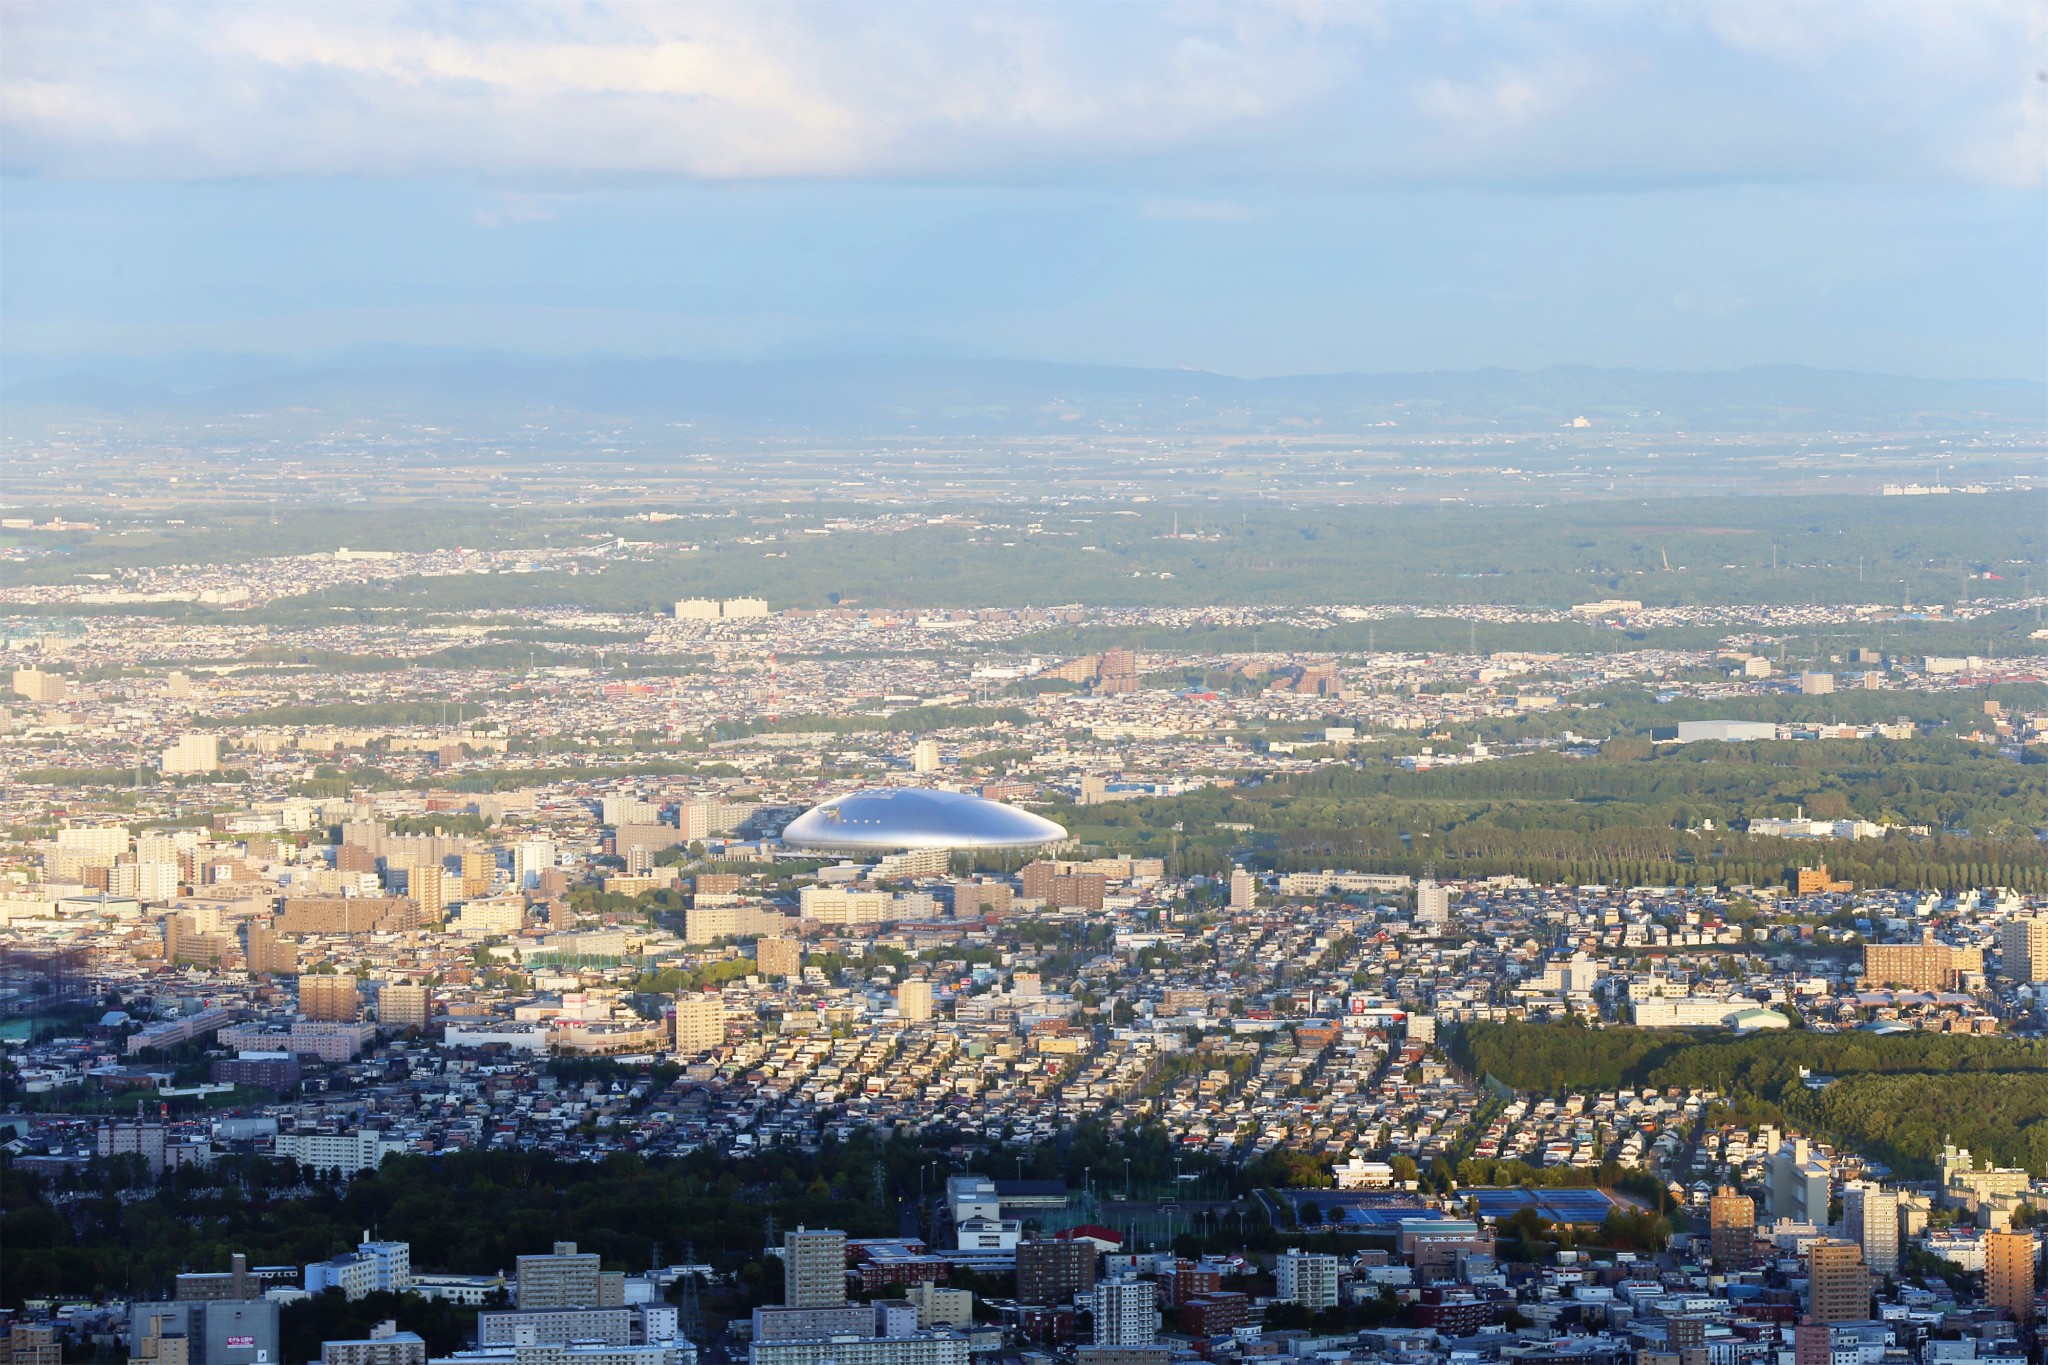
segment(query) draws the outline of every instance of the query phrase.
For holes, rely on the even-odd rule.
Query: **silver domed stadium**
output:
[[[1063,841],[1068,833],[1061,825],[1022,809],[971,795],[941,790],[876,787],[829,799],[798,817],[783,830],[783,843],[799,847],[875,852],[928,849],[1027,848]]]

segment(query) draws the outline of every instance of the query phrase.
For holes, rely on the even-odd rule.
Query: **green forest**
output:
[[[2022,1166],[2038,1176],[2048,1173],[2048,1041],[1917,1033],[1885,1036],[1800,1030],[1743,1037],[1727,1034],[1502,1022],[1461,1025],[1446,1041],[1459,1064],[1522,1091],[1546,1093],[1673,1085],[1711,1088],[1725,1097],[1732,1119],[1784,1123],[1876,1157],[1908,1176],[1930,1176],[1944,1141],[1951,1141],[2001,1165]],[[1801,1071],[1833,1081],[1814,1090]]]
[[[882,534],[802,535],[840,509],[818,506],[799,519],[691,515],[655,526],[628,520],[635,508],[462,509],[459,540],[467,548],[573,546],[610,534],[653,544],[645,557],[584,563],[581,572],[423,578],[310,593],[257,614],[281,620],[309,610],[508,610],[555,605],[647,612],[688,596],[764,595],[773,607],[1051,604],[1148,605],[1363,603],[1564,605],[1618,594],[1658,606],[1718,602],[1946,602],[2027,595],[2030,579],[2005,565],[2042,563],[2048,542],[2041,492],[1989,499],[1700,498],[1580,502],[1562,506],[1466,505],[1324,507],[1182,514],[1200,538],[1172,539],[1174,508],[1013,510],[1007,518],[1041,523],[1039,532],[944,524]],[[66,536],[67,553],[0,566],[0,583],[68,581],[77,573],[185,562],[230,563],[339,547],[424,550],[450,545],[448,508],[301,508],[272,517],[213,507],[181,524]],[[1975,632],[2011,650],[2036,650],[2016,616]],[[783,558],[764,560],[762,536],[776,534]],[[988,507],[929,509],[989,516]]]
[[[1781,884],[1790,869],[1822,860],[1858,886],[1953,888],[1994,885],[2048,891],[2048,848],[2034,834],[2048,824],[2048,764],[2018,763],[1974,743],[1925,737],[1908,741],[1796,741],[1654,747],[1643,741],[1612,742],[1583,759],[1554,751],[1415,773],[1386,762],[1328,766],[1245,788],[1216,788],[1169,798],[1052,811],[1084,844],[1170,857],[1187,871],[1213,870],[1240,853],[1257,865],[1281,871],[1334,867],[1418,874],[1430,863],[1450,877],[1523,876],[1540,883],[1647,885]],[[1927,838],[1898,831],[1876,839],[1816,841],[1753,837],[1729,827],[1755,816],[1790,816],[1800,809],[1815,817],[1927,826]]]
[[[232,1251],[247,1254],[253,1264],[304,1264],[355,1247],[364,1229],[411,1243],[415,1267],[461,1273],[511,1272],[516,1255],[546,1251],[555,1240],[574,1240],[614,1269],[643,1271],[658,1252],[669,1263],[689,1255],[738,1275],[745,1306],[780,1296],[780,1274],[761,1258],[769,1224],[841,1227],[856,1236],[891,1236],[922,1223],[948,1175],[968,1170],[1105,1187],[1128,1179],[1141,1195],[1163,1195],[1183,1171],[1226,1193],[1251,1177],[1179,1147],[1157,1125],[1112,1131],[1090,1120],[1025,1153],[969,1149],[942,1132],[920,1142],[869,1131],[823,1145],[816,1154],[781,1146],[740,1158],[705,1149],[680,1158],[648,1158],[620,1150],[595,1163],[570,1162],[528,1150],[399,1157],[344,1184],[306,1178],[293,1163],[230,1154],[208,1167],[180,1167],[155,1183],[133,1158],[98,1160],[52,1187],[10,1165],[0,1169],[0,1307],[32,1298],[167,1294],[177,1272],[224,1269]]]

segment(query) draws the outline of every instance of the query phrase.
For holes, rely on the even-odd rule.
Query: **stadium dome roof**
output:
[[[881,788],[858,791],[829,800],[799,816],[783,830],[783,843],[812,848],[881,851],[913,849],[1026,848],[1065,840],[1068,831],[1056,823],[1022,809],[967,794],[931,789]]]

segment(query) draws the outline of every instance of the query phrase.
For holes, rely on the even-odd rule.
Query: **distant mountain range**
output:
[[[688,425],[701,434],[815,436],[1101,434],[1107,432],[1351,432],[1389,425],[1403,430],[1552,429],[1583,418],[1598,426],[1641,430],[1800,431],[2048,428],[2048,386],[2037,382],[1927,380],[1779,365],[1720,372],[1659,372],[1583,367],[1245,379],[1205,372],[975,359],[842,358],[740,362],[667,359],[534,362],[494,359],[342,367],[286,374],[183,393],[80,374],[27,381],[0,391],[0,410],[10,428],[89,416],[172,420],[283,417],[490,424],[549,419]]]

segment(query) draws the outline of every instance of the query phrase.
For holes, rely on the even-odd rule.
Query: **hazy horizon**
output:
[[[1415,369],[1299,371],[1265,374],[1197,367],[1076,361],[1041,355],[824,350],[738,356],[661,353],[523,351],[482,347],[418,347],[372,343],[311,354],[187,352],[158,356],[107,354],[36,356],[25,360],[0,353],[0,393],[33,391],[52,381],[91,378],[134,389],[160,389],[178,397],[195,397],[267,381],[319,375],[496,367],[538,370],[597,366],[694,365],[754,368],[829,366],[848,363],[892,363],[908,365],[1053,367],[1095,372],[1190,376],[1253,384],[1299,381],[1462,378],[1495,375],[1528,378],[1574,373],[1661,378],[1716,379],[1763,373],[2033,389],[2048,385],[2048,379],[1999,374],[1939,376],[1768,362],[1722,367],[1601,366],[1562,360],[1540,365]]]

